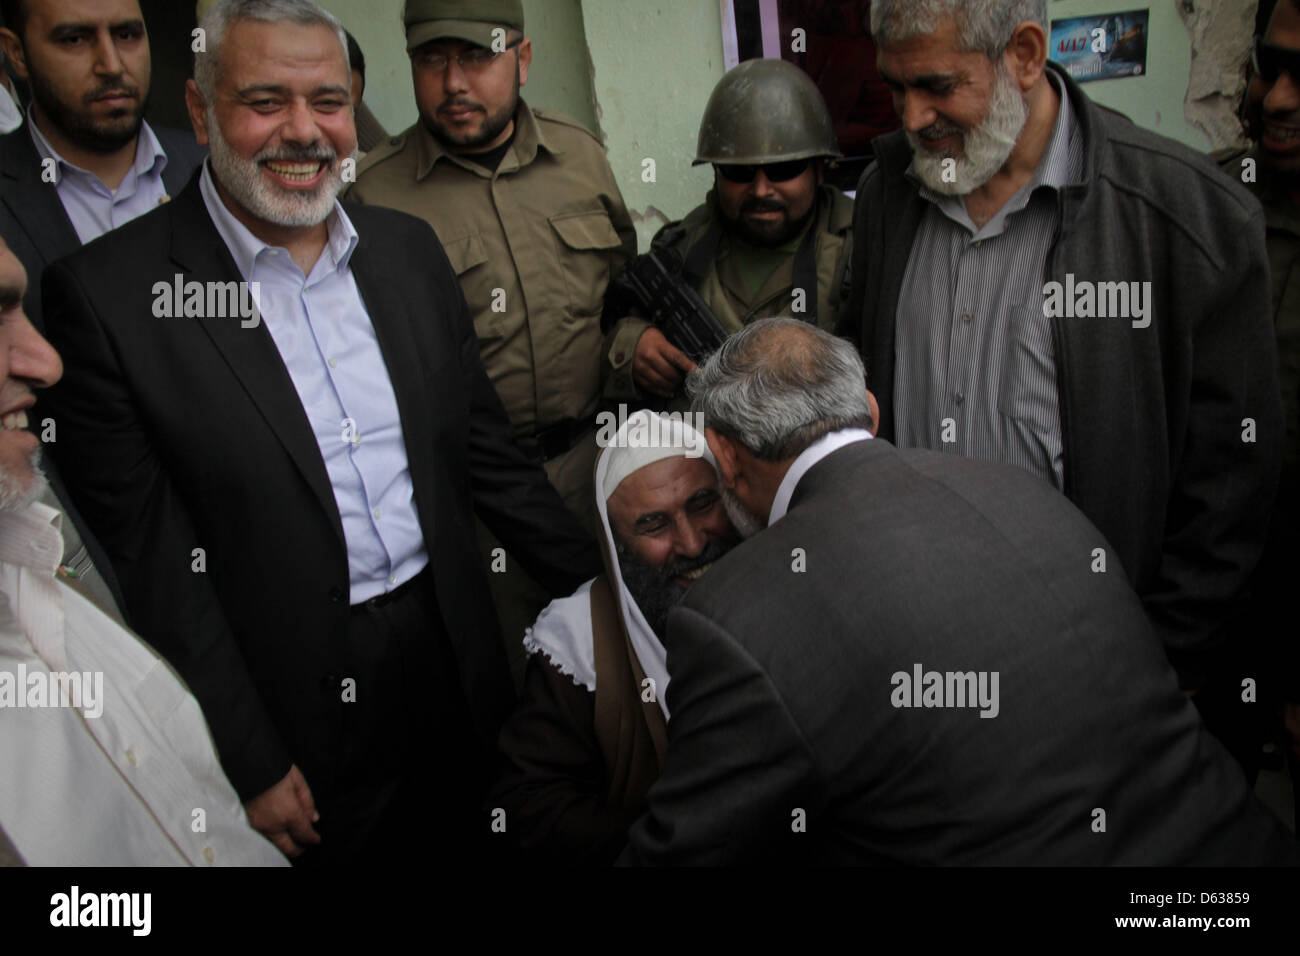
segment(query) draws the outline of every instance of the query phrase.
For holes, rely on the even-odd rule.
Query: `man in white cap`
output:
[[[677,417],[642,410],[630,416],[601,453],[595,471],[596,502],[603,528],[604,574],[582,585],[574,595],[550,603],[523,640],[529,655],[522,700],[501,733],[502,769],[489,801],[510,843],[528,853],[574,863],[611,863],[626,842],[626,830],[644,809],[646,792],[659,774],[667,742],[666,653],[661,642],[669,609],[680,601],[699,577],[740,540],[722,502],[716,463],[702,433]]]

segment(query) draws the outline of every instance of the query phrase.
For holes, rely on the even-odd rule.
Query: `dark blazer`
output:
[[[0,235],[26,269],[28,285],[24,300],[24,312],[38,330],[43,331],[41,277],[48,264],[80,247],[81,242],[53,186],[41,180],[41,161],[25,119],[22,127],[0,137]],[[163,170],[163,182],[171,196],[179,192],[206,156],[206,149],[198,145],[192,133],[155,127],[154,132],[169,159]],[[96,571],[102,576],[124,617],[129,618],[115,574],[95,536],[90,533],[67,492],[58,467],[48,454],[44,456],[45,472],[67,516],[79,532]],[[39,421],[46,416],[38,413],[33,430],[40,435]]]
[[[1023,470],[924,451],[900,451],[881,439],[845,446],[812,467],[798,484],[787,515],[722,558],[669,616],[669,746],[663,773],[649,794],[649,813],[633,827],[624,861],[646,863],[734,863],[783,858],[830,864],[1250,864],[1295,861],[1289,834],[1257,803],[1225,749],[1203,730],[1121,572],[1092,573],[1094,548],[1111,549],[1100,533],[1051,487]],[[896,708],[893,675],[918,665],[939,672],[999,672],[998,714],[984,719],[976,708]],[[1105,832],[1094,832],[1097,809],[1104,811]],[[803,549],[803,572],[791,560],[795,548]]]
[[[1051,320],[1064,447],[1065,493],[1112,543],[1186,687],[1198,686],[1215,665],[1210,658],[1222,626],[1233,618],[1248,578],[1262,551],[1280,470],[1282,423],[1262,209],[1243,187],[1225,178],[1207,158],[1094,105],[1069,76],[1049,62],[1068,94],[1086,140],[1084,184],[1059,192],[1061,225],[1047,261],[1045,281],[1152,281],[1153,312],[1149,329],[1135,329],[1124,319],[1056,318]],[[899,295],[914,239],[928,203],[905,175],[912,153],[902,132],[875,139],[875,159],[858,185],[854,234],[853,288],[841,332],[859,343],[880,411],[880,436],[893,441],[896,329]],[[1256,439],[1242,441],[1247,418],[1254,423]],[[1008,350],[1008,375],[1021,361]],[[1012,339],[1006,347],[1019,355],[1024,347]]]
[[[65,463],[72,494],[116,566],[134,625],[182,674],[204,708],[223,766],[245,800],[273,785],[297,762],[313,788],[328,792],[343,719],[339,682],[350,670],[344,647],[349,617],[349,576],[344,536],[327,470],[297,392],[264,323],[245,329],[238,318],[154,318],[152,286],[159,281],[240,281],[238,270],[206,211],[196,177],[176,199],[48,268],[44,288],[50,338],[63,354],[66,375],[48,397],[60,425],[55,455]],[[458,661],[461,683],[484,741],[492,742],[514,698],[475,536],[475,512],[533,576],[555,594],[566,594],[600,569],[599,553],[548,483],[544,471],[524,456],[481,364],[473,326],[454,274],[432,230],[421,221],[390,209],[347,206],[360,237],[350,265],[371,318],[397,401],[417,506],[441,612]],[[196,548],[205,549],[206,572],[192,571]]]
[[[41,161],[25,119],[23,127],[0,137],[0,234],[27,270],[28,285],[23,309],[36,328],[44,333],[41,286],[42,273],[49,264],[77,249],[82,244],[52,185],[41,180]],[[161,177],[170,196],[177,196],[202,162],[208,151],[196,143],[193,132],[154,128],[154,132],[168,158]]]

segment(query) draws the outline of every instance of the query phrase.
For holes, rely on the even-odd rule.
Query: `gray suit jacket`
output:
[[[664,772],[649,794],[649,812],[633,828],[623,862],[724,864],[782,859],[828,864],[1247,864],[1295,862],[1288,834],[1251,796],[1227,752],[1204,731],[1106,540],[1063,496],[1025,471],[923,451],[900,451],[881,439],[846,446],[813,466],[798,484],[786,516],[724,557],[669,616],[669,745]],[[911,674],[918,663],[925,672],[998,672],[998,713],[985,719],[976,707],[900,707],[895,673]],[[1096,548],[1108,555],[1105,573],[1093,572]]]

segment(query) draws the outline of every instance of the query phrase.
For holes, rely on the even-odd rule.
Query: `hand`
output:
[[[283,853],[290,858],[300,856],[308,846],[320,844],[321,838],[311,825],[319,819],[309,787],[297,766],[293,765],[286,776],[274,786],[253,798],[244,805],[250,825],[269,839]]]
[[[695,363],[669,342],[659,329],[650,326],[638,339],[633,361],[633,378],[636,385],[644,391],[670,399],[679,390],[685,375],[695,368]]]

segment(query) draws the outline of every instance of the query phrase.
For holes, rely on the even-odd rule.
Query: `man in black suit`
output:
[[[1224,748],[1204,731],[1120,569],[1098,563],[1111,546],[1066,498],[1021,469],[895,446],[870,436],[863,367],[854,347],[804,323],[768,319],[735,335],[693,376],[692,393],[741,527],[768,526],[721,559],[670,615],[667,639],[669,742],[663,773],[649,794],[649,813],[633,827],[624,861],[648,863],[735,863],[783,857],[822,863],[939,864],[1251,864],[1295,861],[1288,834],[1253,798]]]
[[[28,82],[33,96],[26,124],[0,138],[0,234],[23,265],[29,279],[23,309],[38,330],[42,330],[41,275],[48,264],[179,192],[205,156],[192,133],[150,128],[143,118],[149,92],[151,59],[146,27],[136,0],[2,0],[0,42],[16,73]],[[108,561],[70,502],[60,474],[46,455],[44,465],[50,483],[45,502],[66,510],[65,555],[60,568],[64,578],[112,616],[121,619],[122,596]],[[38,421],[32,428],[46,441],[58,436]]]
[[[24,308],[32,323],[42,330],[40,279],[46,265],[178,193],[203,161],[204,152],[190,131],[153,130],[144,119],[150,84],[151,59],[147,31],[137,0],[6,0],[0,4],[6,26],[0,30],[0,41],[17,74],[29,83],[33,100],[24,126],[0,138],[0,233],[24,266],[30,279]]]
[[[474,330],[454,274],[431,229],[411,216],[376,207],[341,206],[335,199],[356,146],[344,38],[337,20],[308,0],[225,0],[203,20],[208,52],[199,54],[186,97],[198,139],[211,147],[211,160],[175,201],[51,267],[46,275],[47,326],[65,356],[64,384],[49,397],[60,431],[56,455],[79,463],[71,491],[114,561],[134,624],[181,671],[202,704],[224,766],[254,825],[289,855],[308,854],[303,862],[369,859],[408,852],[413,834],[437,827],[437,853],[449,857],[489,828],[476,809],[497,729],[514,699],[473,531],[476,512],[556,595],[569,592],[601,567],[598,553],[536,466],[516,448],[508,422],[480,363]]]

